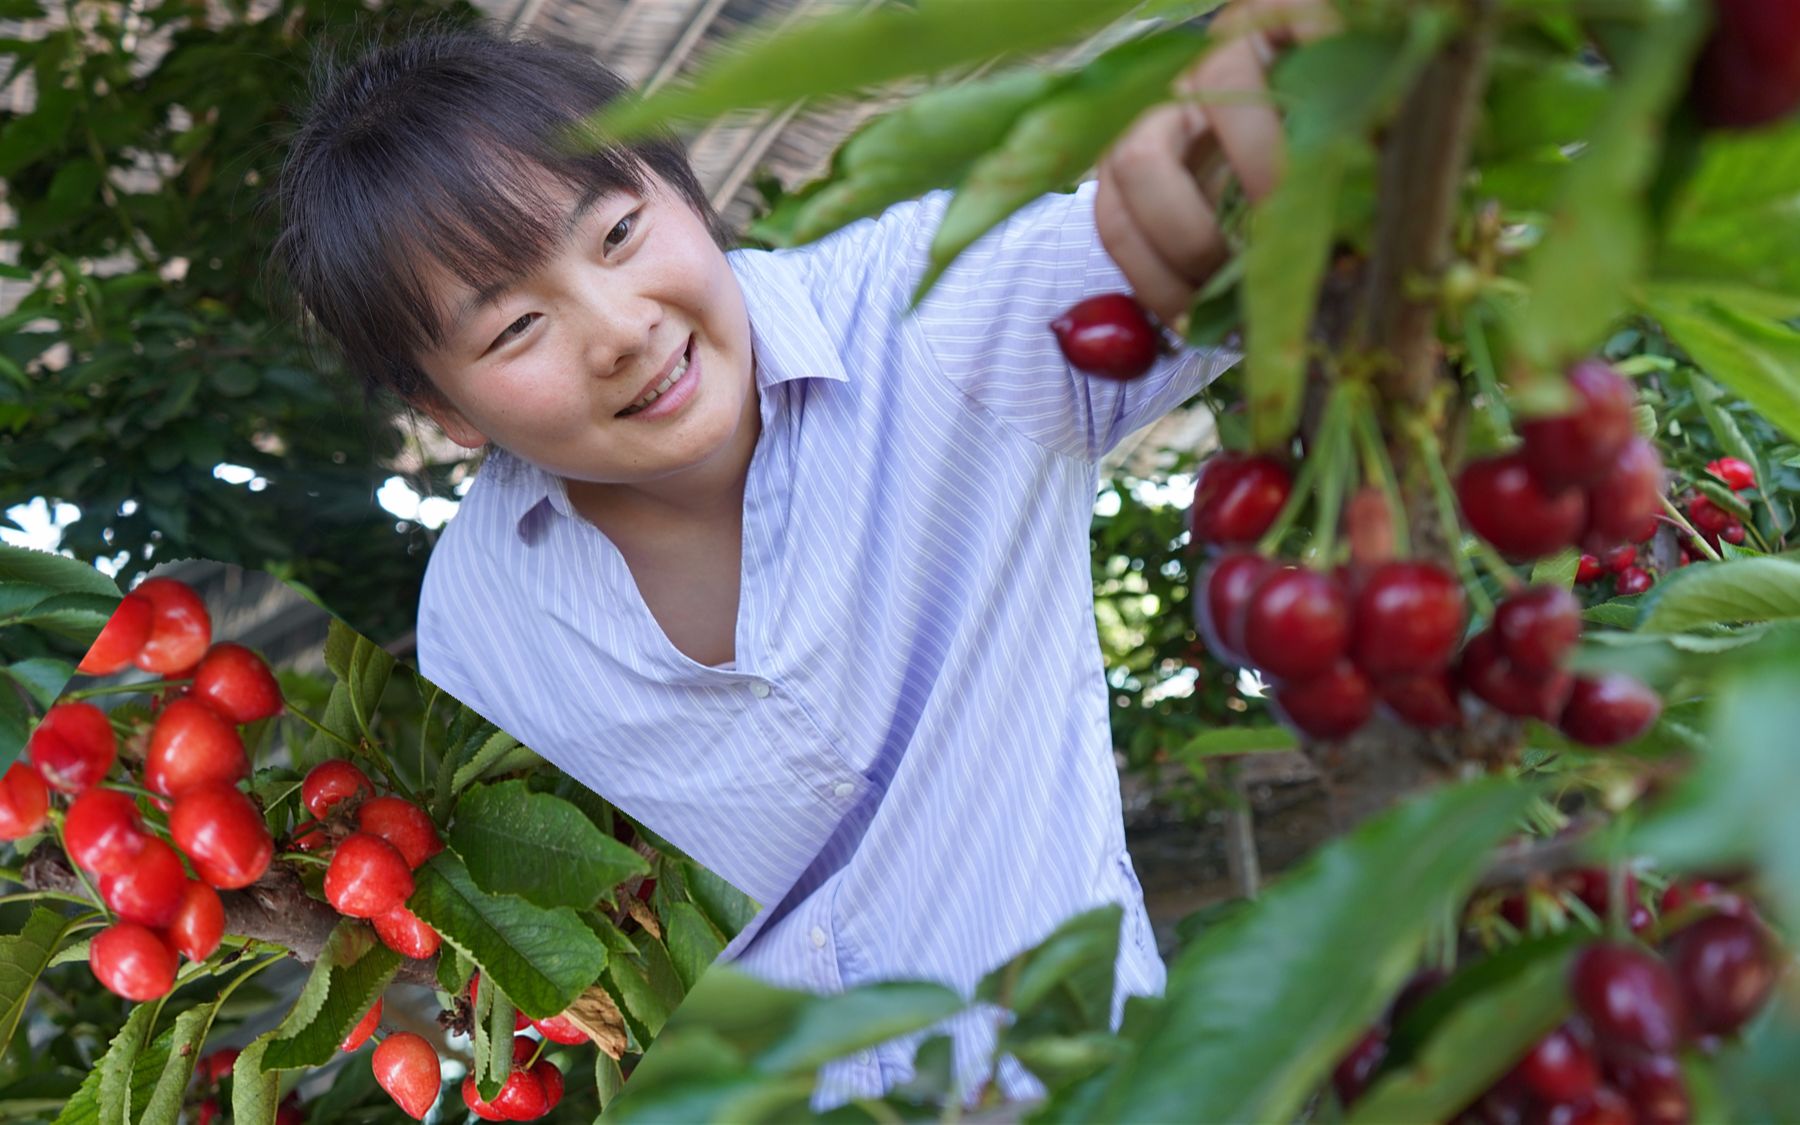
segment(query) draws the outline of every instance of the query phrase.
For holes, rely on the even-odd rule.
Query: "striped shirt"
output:
[[[1093,611],[1089,536],[1101,457],[1129,434],[1186,400],[1237,358],[1226,352],[1181,351],[1130,384],[1086,377],[1065,364],[1047,322],[1082,296],[1129,287],[1094,231],[1094,183],[1036,200],[968,249],[913,316],[905,308],[950,195],[934,191],[798,249],[728,254],[747,303],[763,425],[747,478],[735,663],[705,667],[675,649],[648,610],[617,547],[573,510],[560,480],[496,449],[430,557],[416,634],[421,673],[765,906],[722,957],[772,983],[824,993],[883,979],[937,979],[970,995],[981,976],[1081,910],[1112,901],[1125,906],[1112,1017],[1116,1027],[1126,995],[1159,993],[1165,979],[1125,841],[1104,671]],[[816,1110],[879,1093],[910,1076],[918,1033],[827,1065],[812,1099]],[[957,1075],[971,1096],[987,1070],[995,1012],[980,1007],[932,1030],[954,1035]],[[1010,1057],[997,1075],[1009,1097],[1036,1097],[1043,1088]]]

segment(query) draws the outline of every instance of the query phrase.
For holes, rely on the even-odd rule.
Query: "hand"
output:
[[[1139,301],[1165,324],[1174,327],[1188,311],[1195,293],[1223,262],[1228,251],[1216,215],[1226,173],[1234,174],[1252,203],[1270,193],[1282,173],[1283,139],[1280,120],[1269,98],[1266,75],[1278,49],[1335,31],[1338,18],[1326,0],[1236,0],[1217,15],[1210,30],[1217,44],[1173,85],[1183,100],[1161,104],[1145,112],[1100,159],[1094,217],[1101,242],[1127,279]]]

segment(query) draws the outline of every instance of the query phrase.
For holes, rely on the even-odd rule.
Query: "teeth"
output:
[[[689,366],[689,359],[684,355],[670,374],[642,398],[620,413],[628,415],[644,409],[664,393],[684,376]]]

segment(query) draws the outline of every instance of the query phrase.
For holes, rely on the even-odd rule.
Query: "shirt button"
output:
[[[857,1061],[863,1065],[870,1065],[874,1062],[874,1057],[871,1051],[867,1050],[858,1052]]]
[[[834,787],[834,791],[837,796],[844,797],[852,794],[855,788],[853,784],[849,782],[843,782],[838,784]]]
[[[810,939],[813,945],[817,948],[823,948],[828,938],[822,928],[816,926],[811,930]]]
[[[751,682],[750,687],[752,694],[758,698],[765,698],[769,696],[772,690],[769,684],[759,680]]]

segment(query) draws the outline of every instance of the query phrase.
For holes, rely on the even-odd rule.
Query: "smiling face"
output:
[[[617,191],[586,198],[574,191],[554,190],[559,215],[574,215],[569,235],[546,263],[505,290],[483,296],[443,270],[427,275],[426,286],[447,328],[443,343],[417,358],[441,400],[418,403],[456,443],[475,449],[489,441],[570,482],[666,489],[689,477],[714,483],[735,476],[719,460],[741,458],[747,466],[757,416],[747,310],[735,276],[703,219],[652,172],[644,192]],[[686,359],[688,367],[659,407],[621,415]]]

